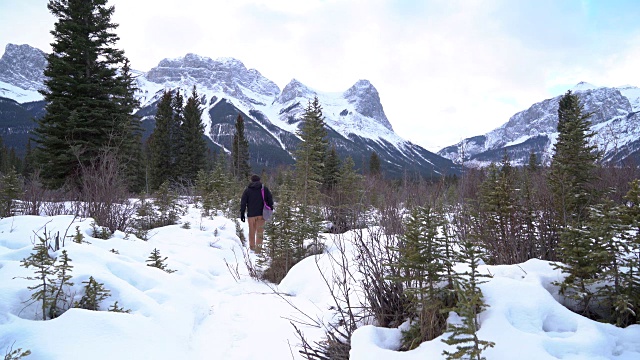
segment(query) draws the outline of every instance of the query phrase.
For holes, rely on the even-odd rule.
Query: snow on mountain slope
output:
[[[401,138],[395,133],[385,113],[377,90],[368,80],[359,80],[353,86],[341,93],[322,92],[311,88],[294,79],[281,91],[277,85],[254,69],[247,69],[241,61],[233,58],[214,59],[194,54],[188,54],[182,57],[161,60],[158,65],[147,72],[133,71],[139,89],[137,93],[142,105],[139,113],[143,121],[152,119],[157,103],[165,89],[179,89],[187,98],[190,94],[195,85],[204,106],[202,118],[207,136],[218,146],[229,152],[236,117],[241,114],[245,120],[246,135],[254,152],[250,161],[253,166],[266,168],[275,165],[293,163],[293,153],[300,140],[296,135],[302,113],[310,100],[317,96],[323,109],[330,140],[337,147],[340,157],[352,156],[358,167],[366,167],[365,160],[375,151],[381,159],[383,173],[390,171],[397,177],[405,173],[428,175],[459,173],[459,167],[447,160]],[[0,72],[0,94],[22,103],[26,101],[41,100],[36,88],[43,85],[44,52],[25,45],[20,47],[8,46]]]
[[[23,89],[15,85],[0,81],[0,97],[8,98],[16,101],[20,103],[42,100],[43,96],[36,90],[29,90]]]
[[[557,136],[557,113],[560,96],[535,103],[528,109],[517,113],[510,118],[508,122],[484,135],[477,136],[463,140],[461,143],[444,148],[437,153],[443,156],[460,162],[463,151],[465,163],[477,166],[485,166],[492,162],[499,162],[506,150],[514,164],[521,165],[527,161],[529,152],[535,152],[544,162],[550,161],[553,145]],[[640,89],[632,86],[617,88],[600,87],[582,82],[575,86],[572,90],[580,99],[584,112],[592,114],[589,120],[596,135],[592,141],[605,153],[605,159],[619,159],[618,151],[629,144],[640,139],[640,120],[638,112],[640,108]]]

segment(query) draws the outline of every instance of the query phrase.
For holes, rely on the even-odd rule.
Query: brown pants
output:
[[[251,250],[256,250],[256,245],[260,246],[262,244],[265,221],[262,216],[257,216],[248,218],[249,232],[249,245]]]

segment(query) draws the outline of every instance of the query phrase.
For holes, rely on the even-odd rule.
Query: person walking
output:
[[[241,222],[245,222],[245,212],[246,210],[249,229],[249,245],[250,249],[255,251],[260,248],[262,244],[265,221],[263,217],[263,208],[265,203],[273,210],[273,202],[272,195],[267,187],[262,184],[259,176],[255,174],[251,176],[251,181],[243,193],[241,200],[240,217]],[[264,201],[263,199],[262,190],[264,187]]]

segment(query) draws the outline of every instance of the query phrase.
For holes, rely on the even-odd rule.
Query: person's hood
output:
[[[257,182],[251,182],[248,186],[249,188],[256,189],[260,189],[262,187],[262,183],[259,181]]]

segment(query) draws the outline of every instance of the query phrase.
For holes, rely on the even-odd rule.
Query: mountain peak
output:
[[[317,95],[315,91],[311,89],[294,78],[285,86],[281,93],[276,100],[279,104],[284,104],[288,102],[297,98],[303,98],[310,99]]]
[[[570,90],[575,91],[581,91],[592,90],[600,88],[600,86],[597,86],[587,82],[582,81],[577,84]]]
[[[0,59],[0,81],[10,84],[25,90],[37,90],[42,89],[45,78],[43,72],[47,64],[46,55],[43,51],[25,44],[21,45],[11,44],[7,44],[3,55]]]
[[[354,104],[356,111],[365,116],[375,119],[386,128],[393,131],[392,127],[385,114],[383,109],[377,89],[367,80],[358,80],[353,86],[343,93],[343,95],[350,103]]]
[[[161,60],[158,65],[147,72],[146,77],[149,81],[169,87],[184,87],[188,88],[194,85],[229,95],[244,101],[251,102],[250,96],[245,95],[243,89],[248,89],[269,99],[275,98],[280,92],[279,87],[273,82],[263,76],[255,69],[247,69],[241,61],[234,58],[221,58],[214,60],[210,58],[191,53],[187,53],[184,57]]]

